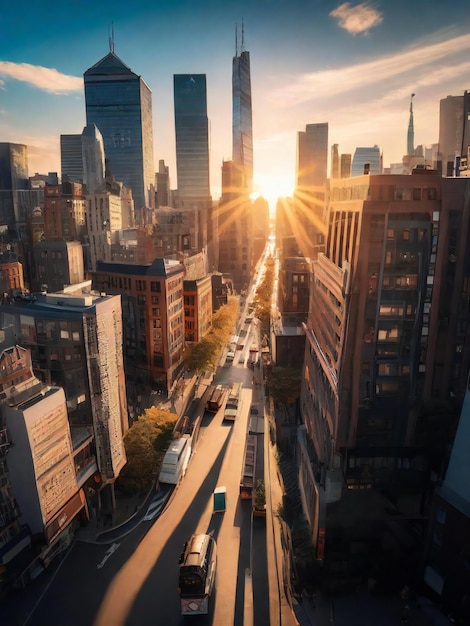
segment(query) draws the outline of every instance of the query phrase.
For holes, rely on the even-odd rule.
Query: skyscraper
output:
[[[95,124],[89,124],[83,130],[81,137],[82,160],[83,166],[83,181],[86,186],[87,193],[93,193],[99,191],[103,191],[105,186],[105,158],[103,137]]]
[[[414,130],[413,107],[413,103],[412,101],[415,94],[411,94],[410,105],[409,113],[410,113],[409,117],[409,121],[407,137],[407,155],[411,155],[414,154]]]
[[[206,74],[180,74],[174,76],[174,101],[176,144],[177,176],[178,195],[183,201],[190,198],[207,200],[210,196],[209,175],[209,145],[207,107]]]
[[[95,124],[102,134],[107,162],[107,172],[132,190],[136,210],[154,203],[149,191],[154,182],[152,110],[152,97],[150,89],[142,78],[136,74],[115,55],[113,43],[111,43],[111,50],[106,56],[84,73],[86,109],[86,124]]]
[[[448,96],[440,101],[439,134],[439,148],[438,159],[442,165],[442,174],[449,176],[454,175],[455,157],[461,157],[467,160],[470,143],[470,125],[469,121],[470,105],[470,92],[465,91],[463,96]]]
[[[242,38],[240,54],[238,54],[238,46],[236,37],[236,53],[232,65],[232,94],[233,110],[232,129],[233,135],[232,160],[235,166],[240,168],[243,173],[243,182],[249,194],[252,192],[253,172],[253,147],[252,114],[251,82],[250,71],[250,59],[249,52],[244,50],[244,32],[242,23]]]
[[[61,175],[62,181],[69,180],[75,182],[83,182],[82,142],[82,134],[62,134],[60,138]]]
[[[298,189],[308,190],[323,185],[327,178],[328,146],[328,123],[306,124],[306,130],[298,132],[297,159],[296,185]]]

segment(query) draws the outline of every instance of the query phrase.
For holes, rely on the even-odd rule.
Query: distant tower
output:
[[[306,124],[306,130],[297,132],[297,155],[296,188],[305,191],[311,190],[315,187],[322,186],[325,182],[327,178],[328,148],[328,123]]]
[[[232,102],[233,106],[232,129],[232,160],[235,166],[240,168],[243,173],[244,185],[248,192],[252,193],[253,169],[253,142],[252,119],[252,108],[250,62],[249,52],[244,49],[244,27],[242,21],[242,39],[240,53],[238,55],[238,46],[237,29],[235,33],[235,53],[232,64]]]
[[[87,193],[96,193],[105,189],[105,161],[104,144],[102,136],[95,124],[89,124],[83,129],[81,137],[82,147],[83,181],[86,186]]]
[[[410,100],[410,110],[409,121],[407,137],[407,155],[411,155],[414,154],[414,131],[413,108],[413,97],[416,95],[413,93]]]
[[[339,155],[338,144],[333,144],[331,148],[331,178],[340,178],[340,159]]]

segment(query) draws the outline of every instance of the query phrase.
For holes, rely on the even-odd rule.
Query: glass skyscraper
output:
[[[206,74],[179,74],[174,76],[174,99],[178,196],[184,201],[184,198],[202,198],[206,200],[210,197],[209,168],[209,145],[207,107]]]
[[[297,159],[297,189],[308,190],[323,185],[327,178],[328,150],[328,123],[306,124],[306,130],[298,132]]]
[[[232,159],[235,165],[240,168],[244,175],[244,185],[250,194],[252,192],[253,174],[253,146],[252,113],[251,83],[250,70],[250,57],[248,51],[243,50],[243,39],[242,41],[242,51],[233,58],[232,69],[232,99],[233,107],[232,130],[233,134]]]
[[[378,174],[382,174],[383,170],[382,161],[382,154],[379,146],[376,145],[372,147],[360,147],[356,148],[352,161],[351,172],[351,176],[358,176],[366,174],[376,175]]]
[[[103,136],[106,157],[107,173],[132,190],[135,208],[139,209],[153,204],[148,191],[154,182],[153,145],[152,99],[151,91],[143,79],[137,75],[116,56],[113,50],[84,73],[84,77],[87,125],[95,124]]]

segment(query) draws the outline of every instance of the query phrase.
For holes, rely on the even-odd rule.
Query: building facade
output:
[[[121,294],[124,332],[124,354],[126,374],[130,394],[134,393],[134,397],[129,397],[132,405],[140,392],[156,389],[170,390],[182,366],[184,346],[184,314],[183,291],[184,267],[181,263],[156,257],[151,264],[137,265],[98,262],[96,271],[93,276],[93,286],[101,292]]]
[[[43,291],[48,291],[52,292],[61,290],[68,285],[78,284],[84,282],[84,264],[82,244],[77,241],[49,240],[36,243],[33,246],[34,268],[32,282],[32,291],[36,292]]]
[[[62,134],[60,138],[61,175],[62,182],[67,181],[82,183],[84,176],[82,154],[82,134]]]
[[[361,176],[365,174],[369,174],[373,175],[382,174],[383,170],[383,162],[381,150],[378,145],[370,147],[359,147],[355,150],[351,166],[351,176]]]
[[[243,173],[243,186],[251,193],[253,189],[253,139],[252,116],[252,106],[250,60],[249,52],[244,49],[244,36],[242,33],[242,41],[240,53],[237,49],[232,64],[232,160],[236,166],[240,168]]]
[[[329,197],[326,253],[314,261],[310,312],[306,330],[305,368],[301,394],[301,415],[306,428],[302,459],[304,509],[313,523],[314,545],[318,545],[319,530],[327,525],[329,505],[342,499],[342,484],[350,491],[374,488],[387,489],[395,481],[407,481],[407,488],[421,489],[427,462],[426,452],[420,446],[415,430],[419,411],[426,399],[454,397],[462,402],[469,366],[468,309],[461,300],[466,301],[470,271],[466,243],[470,234],[468,188],[464,179],[443,179],[434,172],[416,170],[412,176],[368,176],[332,181]],[[308,476],[314,476],[308,487]]]
[[[118,58],[113,50],[84,73],[84,78],[87,125],[95,124],[103,138],[107,164],[107,173],[131,189],[136,207],[153,206],[153,188],[154,180],[152,98],[151,90],[142,78],[136,74]]]

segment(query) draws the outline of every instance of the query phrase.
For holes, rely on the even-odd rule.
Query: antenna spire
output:
[[[413,92],[410,99],[409,120],[408,130],[407,137],[407,154],[410,155],[414,154],[414,130],[413,107],[413,99],[415,95]]]
[[[237,26],[237,22],[235,25],[235,57],[239,56],[238,55],[238,37]]]
[[[110,53],[114,53],[114,24],[112,21],[111,25],[111,29],[109,39],[109,43]]]
[[[241,52],[245,51],[244,50],[244,20],[242,17],[242,37],[241,48]]]

